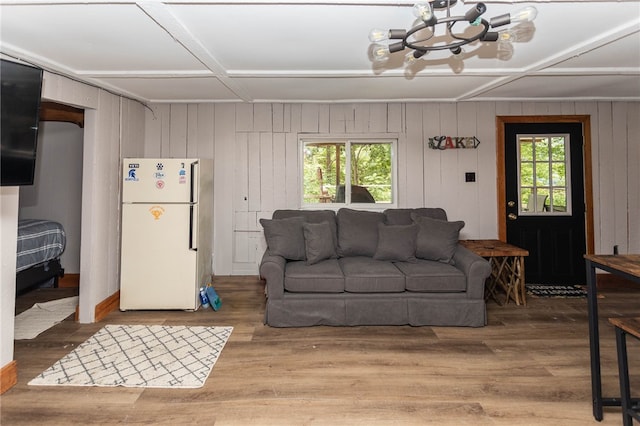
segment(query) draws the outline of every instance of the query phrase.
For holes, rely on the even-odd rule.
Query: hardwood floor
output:
[[[1,424],[85,424],[348,425],[589,425],[621,425],[620,408],[606,407],[604,419],[600,424],[592,418],[586,299],[528,299],[527,307],[488,303],[489,325],[483,328],[424,327],[319,327],[280,329],[263,326],[264,288],[256,277],[217,277],[213,284],[224,302],[220,311],[176,312],[112,312],[101,323],[84,325],[73,322],[73,316],[32,340],[15,342],[15,358],[18,363],[18,384],[0,397]],[[27,386],[27,382],[107,324],[152,324],[231,325],[235,329],[203,388],[188,390]],[[600,310],[604,395],[619,394],[614,333],[607,316],[638,316],[638,289],[603,289]],[[77,289],[63,288],[31,292],[17,300],[17,311],[24,310],[37,301],[72,295]],[[640,390],[640,344],[634,339],[628,339],[632,389]]]

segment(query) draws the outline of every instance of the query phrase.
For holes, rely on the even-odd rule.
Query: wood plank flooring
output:
[[[431,327],[318,327],[281,329],[263,326],[264,289],[257,277],[216,277],[214,286],[224,302],[220,311],[202,310],[195,312],[112,312],[101,323],[84,325],[73,322],[72,317],[32,340],[15,342],[15,358],[18,363],[18,384],[0,397],[1,425],[62,424],[281,425],[581,425],[621,425],[620,409],[606,406],[604,420],[598,424],[591,415],[589,355],[586,299],[528,299],[527,307],[510,304],[502,307],[488,301],[489,325],[483,328]],[[235,329],[205,385],[201,389],[186,390],[80,387],[28,387],[27,382],[107,324],[230,325]],[[618,395],[618,387],[614,332],[606,317],[639,315],[639,289],[610,289],[601,291],[600,308],[604,396]],[[16,311],[30,307],[34,302],[73,295],[77,289],[41,289],[18,298]],[[632,389],[640,390],[640,346],[635,339],[628,339]]]

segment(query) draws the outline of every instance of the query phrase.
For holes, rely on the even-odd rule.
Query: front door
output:
[[[537,122],[533,123],[506,123],[504,128],[506,225],[507,242],[529,250],[529,256],[525,258],[526,283],[556,285],[585,284],[585,265],[583,256],[586,252],[585,223],[585,202],[582,123]]]

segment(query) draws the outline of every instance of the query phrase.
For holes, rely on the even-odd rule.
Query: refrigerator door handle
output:
[[[194,218],[194,210],[195,206],[194,205],[190,205],[189,226],[189,250],[194,251],[198,251],[197,247],[193,244],[194,232],[194,227],[195,223]]]
[[[195,189],[196,181],[196,176],[198,163],[197,161],[190,163],[190,202],[192,203],[197,202],[195,199],[195,195],[196,187]]]

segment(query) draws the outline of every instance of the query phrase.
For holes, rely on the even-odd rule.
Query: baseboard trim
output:
[[[79,284],[80,274],[72,274],[64,273],[66,274],[62,277],[58,279],[58,287],[63,288],[75,288],[79,287]]]
[[[120,292],[118,289],[118,291],[101,302],[95,306],[95,322],[98,322],[105,318],[109,313],[119,308]]]
[[[14,386],[17,382],[17,361],[14,360],[9,363],[0,369],[0,394],[4,393]]]

